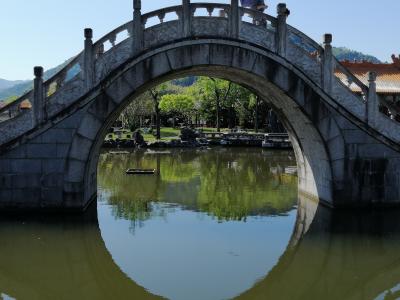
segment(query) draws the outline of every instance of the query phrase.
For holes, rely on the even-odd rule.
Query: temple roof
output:
[[[397,56],[393,55],[392,56],[393,63],[381,63],[377,64],[365,61],[357,61],[353,62],[347,61],[341,61],[341,64],[344,66],[360,80],[366,85],[368,86],[368,74],[371,70],[377,73],[377,78],[376,82],[377,86],[377,92],[380,94],[400,94],[400,57],[395,57]],[[335,75],[347,86],[349,85],[346,76],[342,73],[336,69]],[[350,86],[351,90],[354,92],[360,93],[361,91],[359,87],[353,83]]]

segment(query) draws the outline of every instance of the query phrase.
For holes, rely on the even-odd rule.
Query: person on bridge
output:
[[[266,5],[264,0],[241,0],[241,6],[262,12],[264,12],[267,8],[268,6]]]
[[[264,0],[240,0],[241,2],[241,6],[244,7],[252,9],[262,13],[264,13],[265,9],[269,6],[266,5]],[[257,25],[264,26],[268,25],[267,24],[266,21],[263,17],[256,15],[254,16],[253,17],[253,23]]]

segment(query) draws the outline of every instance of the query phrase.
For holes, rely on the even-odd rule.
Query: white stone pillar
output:
[[[332,90],[333,79],[334,73],[334,64],[332,48],[332,34],[325,34],[323,38],[323,47],[324,49],[322,67],[322,82],[323,88],[326,93],[331,94]]]
[[[142,21],[141,8],[141,0],[134,0],[134,7],[133,28],[133,33],[134,33],[132,41],[133,43],[133,50],[134,54],[136,54],[142,51],[144,47],[144,25]]]
[[[89,90],[93,87],[94,81],[94,56],[93,43],[92,39],[93,37],[93,33],[92,29],[88,28],[87,27],[84,31],[85,42],[84,43],[84,66],[83,66],[85,86],[87,90]]]
[[[377,118],[379,111],[379,105],[378,96],[376,90],[376,82],[377,74],[374,72],[369,72],[368,76],[369,88],[367,102],[367,115],[368,119],[367,121],[369,125],[373,126],[377,124]]]
[[[191,27],[192,15],[190,5],[190,0],[182,0],[182,19],[181,21],[182,23],[183,37],[187,37],[191,36]]]
[[[286,57],[287,39],[287,22],[288,12],[289,12],[285,3],[280,3],[277,7],[277,12],[278,16],[277,17],[276,38],[276,50],[277,54],[283,57]]]
[[[230,37],[235,38],[239,38],[240,26],[241,19],[240,21],[239,5],[238,0],[231,0],[231,7],[229,15]]]
[[[44,88],[43,85],[43,67],[37,66],[35,68],[34,66],[34,71],[35,79],[34,77],[33,99],[33,122],[34,126],[37,126],[43,123],[45,114],[44,112],[45,106]]]

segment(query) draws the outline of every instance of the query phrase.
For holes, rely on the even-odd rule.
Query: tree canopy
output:
[[[267,104],[259,99],[250,90],[235,83],[221,79],[212,77],[190,77],[166,82],[142,94],[133,101],[123,113],[121,117],[130,128],[137,128],[143,125],[138,119],[146,118],[150,118],[152,125],[158,127],[162,124],[167,125],[168,120],[173,120],[173,127],[178,119],[180,123],[191,124],[198,124],[201,122],[217,128],[226,127],[232,128],[238,126],[258,129],[259,120],[266,120],[269,108]]]

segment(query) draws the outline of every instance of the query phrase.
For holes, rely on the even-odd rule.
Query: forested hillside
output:
[[[16,81],[15,84],[11,84],[11,86],[7,88],[3,89],[0,88],[0,101],[4,101],[11,97],[16,96],[20,96],[24,94],[25,92],[30,90],[33,86],[33,82],[31,81]],[[59,71],[71,61],[71,59],[69,59],[62,64],[57,66],[57,67],[50,69],[45,72],[44,73],[44,78],[45,80],[51,77]],[[6,82],[10,83],[10,80]]]
[[[363,60],[368,61],[374,63],[381,63],[381,61],[375,57],[371,55],[366,54],[353,50],[343,47],[333,48],[333,53],[336,58],[341,61],[345,60],[352,61],[361,61]]]

